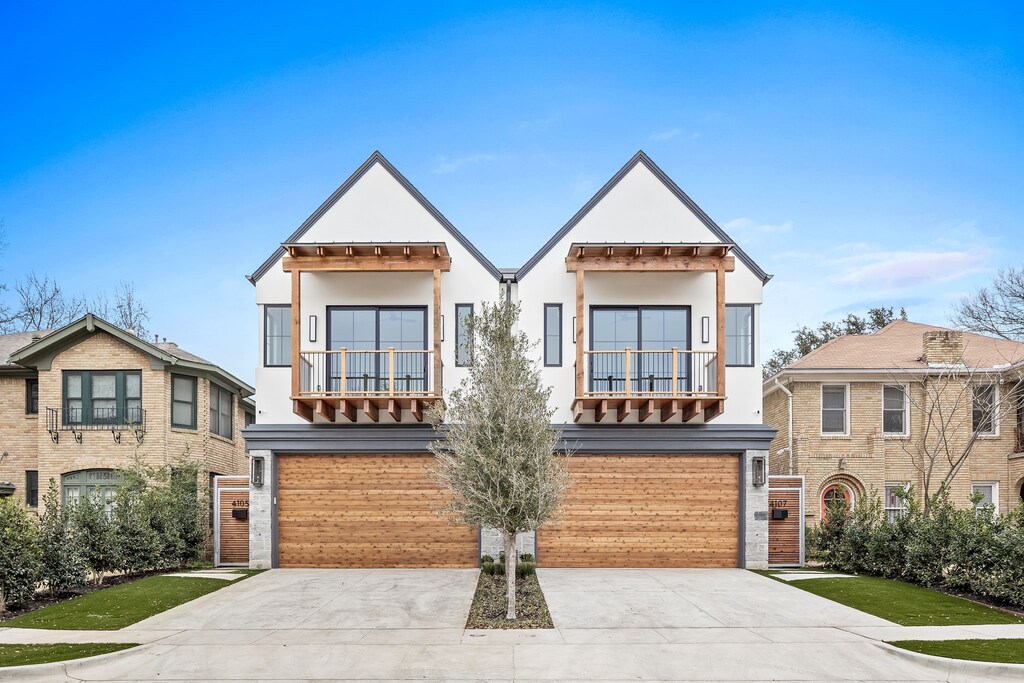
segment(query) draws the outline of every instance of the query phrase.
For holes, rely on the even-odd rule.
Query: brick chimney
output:
[[[962,362],[964,349],[962,332],[951,330],[935,330],[926,332],[923,336],[923,347],[922,360],[928,364],[953,364]]]

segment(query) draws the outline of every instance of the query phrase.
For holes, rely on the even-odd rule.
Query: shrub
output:
[[[536,563],[521,561],[516,565],[516,578],[519,579],[524,578],[528,576],[535,575],[536,571]]]
[[[85,562],[94,575],[95,582],[98,586],[103,583],[105,573],[118,568],[118,545],[116,541],[114,524],[99,494],[94,494],[77,500],[71,511],[72,520],[79,535],[81,547]]]
[[[492,556],[488,555],[483,555],[481,558],[481,565],[494,562],[494,558]]]
[[[37,524],[22,506],[8,498],[1,498],[0,503],[0,613],[10,606],[16,606],[32,598],[39,580],[40,562],[39,541]]]
[[[534,555],[529,553],[525,553],[520,556],[520,562],[530,563],[534,562]]]
[[[117,564],[118,569],[128,574],[140,573],[154,566],[158,555],[159,541],[156,533],[150,524],[145,497],[147,483],[141,475],[133,470],[122,473],[124,480],[117,490],[112,523]]]
[[[60,506],[60,493],[55,480],[51,477],[47,492],[44,496],[44,511],[41,519],[39,540],[41,565],[40,578],[52,595],[58,595],[85,584],[87,567],[82,551],[81,536],[72,523],[69,506]]]

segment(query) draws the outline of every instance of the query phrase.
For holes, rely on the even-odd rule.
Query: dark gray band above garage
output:
[[[591,454],[736,453],[748,450],[768,450],[777,430],[764,425],[711,425],[661,425],[641,426],[567,425],[562,427],[560,450]],[[283,453],[337,454],[352,453],[422,453],[427,451],[427,444],[439,437],[431,427],[423,425],[409,426],[354,425],[340,427],[336,425],[289,424],[285,425],[254,425],[242,431],[248,450],[267,450]]]

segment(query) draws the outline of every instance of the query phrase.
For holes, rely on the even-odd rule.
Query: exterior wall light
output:
[[[261,456],[253,456],[251,459],[251,472],[250,479],[252,485],[258,488],[264,486],[265,459]]]
[[[755,487],[764,486],[766,482],[766,457],[762,455],[752,457],[752,482]]]
[[[315,342],[317,338],[317,319],[316,315],[310,315],[308,325],[308,342]]]
[[[702,339],[702,343],[710,343],[710,316],[703,316],[701,321]]]

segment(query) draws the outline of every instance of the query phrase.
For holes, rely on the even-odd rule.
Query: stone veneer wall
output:
[[[273,507],[275,503],[275,481],[276,471],[273,452],[269,450],[254,450],[249,453],[250,457],[261,457],[265,458],[264,469],[264,486],[256,487],[250,481],[249,512],[249,535],[250,569],[270,569],[273,565],[273,542],[274,538],[273,517]]]
[[[766,569],[768,565],[768,513],[769,495],[767,482],[760,486],[753,486],[753,472],[752,459],[756,456],[768,457],[768,451],[748,450],[741,455],[744,459],[744,493],[745,497],[744,514],[744,537],[741,541],[744,545],[744,566],[748,569]]]

